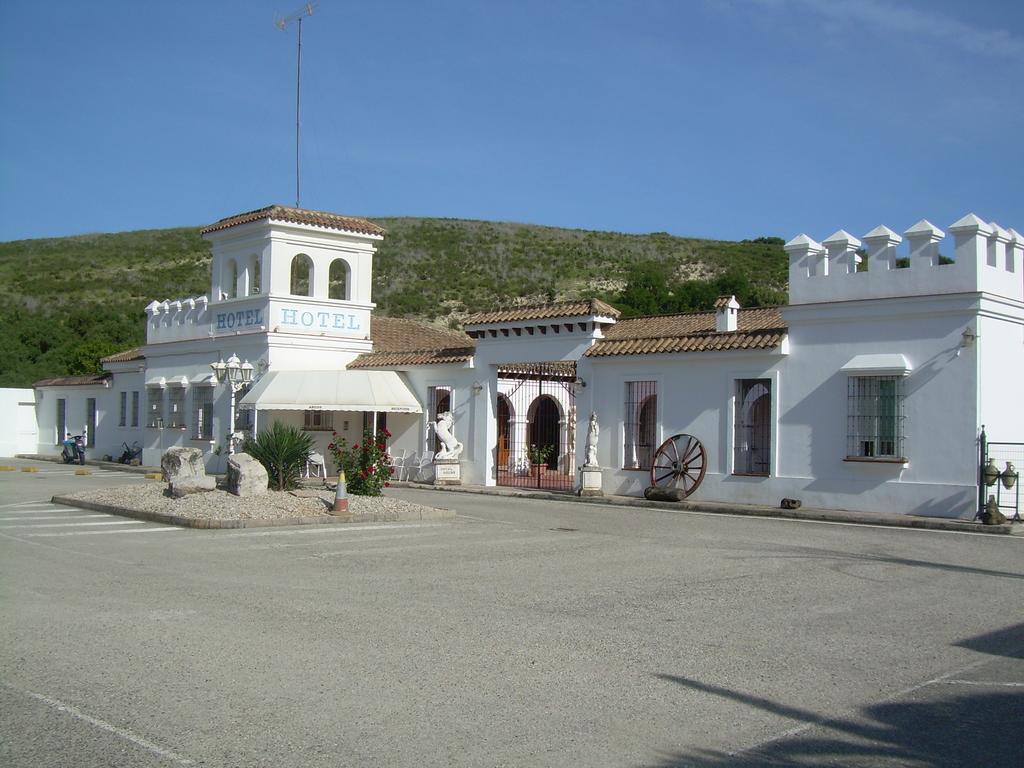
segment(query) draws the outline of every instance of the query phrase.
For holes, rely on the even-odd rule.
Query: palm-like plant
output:
[[[293,489],[297,486],[313,444],[311,436],[292,426],[275,421],[269,430],[262,431],[254,438],[248,438],[243,446],[243,450],[261,463],[268,472],[270,488],[280,491]]]

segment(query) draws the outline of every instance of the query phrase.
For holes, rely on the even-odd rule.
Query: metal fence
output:
[[[572,491],[575,478],[575,364],[558,362],[521,364],[501,368],[498,372],[496,479],[497,485],[538,488],[560,491]]]
[[[994,497],[1001,513],[1008,518],[1017,521],[1021,521],[1020,508],[1020,485],[1018,476],[1019,468],[1024,465],[1024,443],[1012,442],[989,442],[983,427],[980,440],[979,483],[979,502],[978,517],[983,513],[989,497]]]

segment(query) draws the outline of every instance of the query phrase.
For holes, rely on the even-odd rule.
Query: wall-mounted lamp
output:
[[[472,391],[474,395],[479,395],[483,391],[484,387],[482,383],[478,381],[474,381],[474,382],[471,386]]]
[[[960,348],[972,348],[978,336],[971,327],[967,327],[962,334]]]
[[[576,390],[583,390],[586,386],[586,382],[581,378],[577,377],[574,382],[574,386]]]

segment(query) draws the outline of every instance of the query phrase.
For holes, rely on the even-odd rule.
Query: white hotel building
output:
[[[334,431],[358,443],[365,423],[387,423],[393,453],[402,456],[401,476],[430,480],[434,415],[451,410],[455,436],[463,443],[462,482],[480,485],[506,484],[568,490],[578,488],[590,413],[597,412],[600,428],[597,455],[604,494],[642,495],[651,482],[651,465],[681,446],[700,456],[695,500],[773,505],[788,496],[813,507],[972,518],[979,505],[979,439],[983,426],[991,442],[1024,442],[1024,236],[968,214],[944,232],[923,220],[900,235],[881,226],[859,240],[841,230],[820,243],[803,234],[788,242],[790,302],[784,307],[744,309],[725,296],[713,312],[622,319],[611,306],[595,300],[520,307],[471,316],[461,332],[439,330],[414,321],[375,317],[371,291],[373,256],[385,230],[364,219],[276,206],[220,220],[202,231],[213,249],[210,295],[150,303],[145,346],[104,359],[105,375],[42,380],[31,390],[6,390],[2,410],[30,425],[8,440],[6,452],[56,454],[64,432],[89,431],[88,457],[120,456],[124,444],[139,441],[145,464],[155,464],[171,445],[202,448],[212,471],[223,470],[231,398],[230,386],[216,383],[210,364],[234,355],[253,366],[254,383],[239,393],[235,430],[257,431],[277,420],[309,430],[323,454]],[[866,249],[868,270],[858,269],[861,248]]]

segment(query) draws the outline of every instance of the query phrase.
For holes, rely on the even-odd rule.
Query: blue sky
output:
[[[944,228],[969,211],[1024,232],[1024,2],[913,0],[608,0],[373,2],[320,1],[303,28],[302,206],[364,216],[440,216],[733,239],[806,232],[819,239],[842,227],[859,236],[881,222],[901,232],[923,217]],[[51,2],[4,3],[0,41],[0,240],[202,224],[275,202],[294,205],[295,28],[278,31],[273,16],[297,10],[300,0],[229,2]]]

